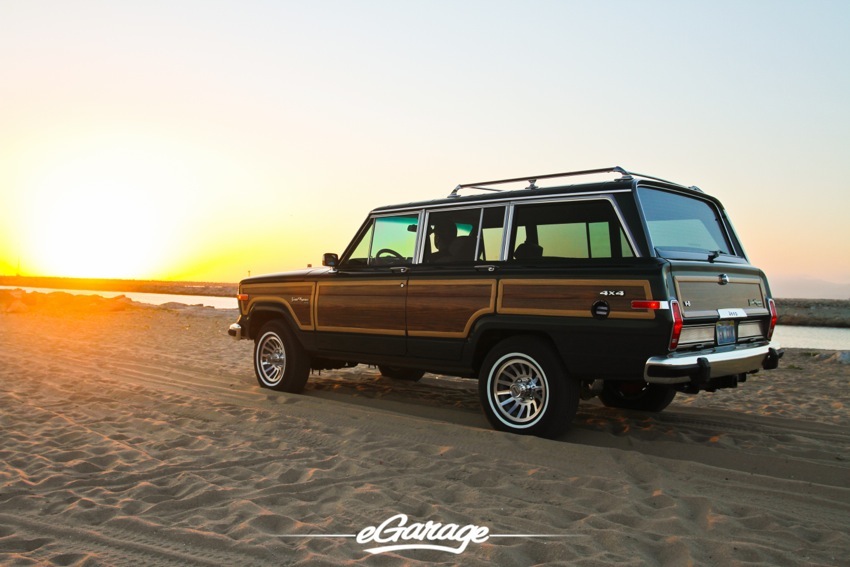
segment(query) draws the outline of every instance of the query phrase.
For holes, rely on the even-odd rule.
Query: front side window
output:
[[[710,202],[680,194],[642,187],[638,190],[641,205],[643,210],[652,244],[658,254],[667,257],[677,252],[690,253],[716,253],[730,255],[735,254],[725,234],[718,211]]]
[[[375,218],[360,236],[350,255],[343,263],[349,267],[366,266],[375,267],[384,266],[407,265],[412,262],[415,250],[418,221],[418,216],[413,214],[401,215]]]
[[[518,205],[515,210],[510,252],[510,260],[539,260],[613,258],[634,257],[633,252],[611,203],[606,200],[581,200],[568,202]]]

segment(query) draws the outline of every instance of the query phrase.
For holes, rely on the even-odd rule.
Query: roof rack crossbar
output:
[[[459,197],[458,193],[461,189],[470,188],[489,191],[499,191],[501,190],[485,186],[527,181],[530,185],[526,188],[533,189],[537,189],[536,181],[544,179],[585,175],[614,172],[622,174],[622,179],[629,179],[633,175],[622,167],[616,166],[615,167],[603,168],[551,174],[538,175],[491,181],[463,184],[457,185],[448,197]]]
[[[452,195],[455,196],[459,190],[466,188],[479,189],[477,190],[496,192],[500,192],[503,190],[489,187],[478,186],[477,184],[468,184],[466,185],[459,185],[453,190]]]

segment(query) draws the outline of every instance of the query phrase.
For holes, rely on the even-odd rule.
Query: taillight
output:
[[[669,348],[674,351],[678,346],[679,341],[683,326],[683,317],[677,300],[671,300],[670,303],[671,311],[673,319],[673,327],[671,335]]]
[[[768,304],[771,316],[770,323],[767,335],[767,339],[771,340],[773,334],[778,320],[778,313],[773,298],[768,298]]]
[[[659,310],[664,308],[664,302],[659,301],[655,300],[633,300],[631,303],[631,307],[634,309],[642,309]]]
[[[239,293],[236,297],[238,301],[247,301],[249,297],[248,294]]]
[[[652,300],[632,300],[631,305],[632,309],[639,310],[663,310],[670,309],[673,317],[673,326],[669,346],[670,350],[675,350],[678,346],[683,326],[683,317],[677,300],[666,301]]]

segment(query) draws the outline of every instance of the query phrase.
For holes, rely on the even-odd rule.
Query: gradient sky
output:
[[[370,209],[377,206],[443,196],[462,182],[617,165],[702,188],[724,201],[751,258],[775,280],[800,276],[850,284],[850,182],[844,168],[850,164],[850,7],[846,1],[435,1],[66,1],[0,0],[0,274],[21,274],[234,281],[248,275],[320,264],[322,252],[341,252]]]

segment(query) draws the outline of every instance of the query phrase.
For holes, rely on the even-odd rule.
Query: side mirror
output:
[[[335,268],[339,263],[339,258],[337,254],[333,253],[324,253],[323,258],[322,265],[328,267]]]

